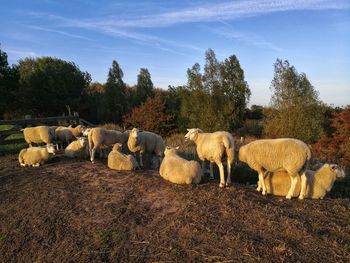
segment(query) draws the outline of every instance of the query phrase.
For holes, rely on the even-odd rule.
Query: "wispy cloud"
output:
[[[8,53],[9,57],[10,57],[15,60],[20,58],[27,57],[37,57],[40,55],[35,52],[31,51],[20,50],[15,48],[8,48],[6,49],[6,53]]]
[[[100,19],[90,20],[91,23],[97,23],[111,26],[135,28],[144,27],[160,27],[169,26],[181,23],[202,22],[206,22],[222,20],[222,21],[260,15],[270,13],[299,10],[317,10],[340,9],[350,8],[350,2],[347,0],[282,0],[278,1],[264,0],[240,0],[236,1],[231,1],[218,4],[217,3],[209,5],[207,4],[200,6],[193,7],[180,10],[145,16],[127,19],[121,19],[114,17],[110,17],[102,22]]]
[[[91,41],[95,41],[93,39],[76,34],[72,34],[64,31],[58,30],[53,29],[44,27],[36,26],[27,26],[27,28],[28,28],[41,31],[50,32],[66,36],[73,38],[85,40]]]
[[[223,29],[211,28],[207,27],[206,30],[212,33],[225,38],[228,39],[233,39],[250,44],[251,45],[261,48],[268,49],[279,52],[283,50],[283,49],[270,42],[266,40],[262,37],[255,34],[243,32],[235,31],[231,29]]]

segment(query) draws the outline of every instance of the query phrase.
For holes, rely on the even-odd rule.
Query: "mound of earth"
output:
[[[220,189],[217,181],[205,181],[197,186],[182,186],[174,185],[161,179],[156,170],[148,170],[132,172],[119,172],[107,169],[106,160],[100,160],[95,164],[85,161],[57,157],[50,163],[38,168],[24,168],[19,166],[16,155],[0,156],[0,257],[2,262],[152,262],[156,261],[169,262],[254,262],[258,261],[269,262],[291,261],[296,262],[350,262],[350,203],[348,199],[302,200],[291,200],[270,196],[264,197],[252,187],[236,183],[230,188]]]

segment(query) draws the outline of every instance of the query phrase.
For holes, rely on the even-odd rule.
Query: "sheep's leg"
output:
[[[210,180],[213,180],[214,179],[213,168],[213,164],[214,163],[210,162]]]
[[[220,173],[220,182],[219,187],[224,187],[225,185],[224,169],[223,164],[220,162],[215,163],[218,165]]]
[[[228,160],[227,163],[227,175],[226,186],[230,186],[231,184],[231,164]]]
[[[257,187],[256,189],[259,193],[262,189],[262,184],[260,180],[258,178]]]
[[[20,164],[22,167],[26,167],[26,164],[25,163],[21,163]]]
[[[291,186],[286,197],[286,199],[291,199],[295,190],[295,189],[297,182],[297,177],[295,174],[294,176],[290,176],[291,180]]]
[[[39,167],[40,165],[40,163],[36,163],[36,164],[31,165],[34,167]]]
[[[299,197],[300,200],[304,199],[305,195],[307,180],[307,178],[305,172],[301,175],[301,189]]]
[[[140,166],[143,167],[142,154],[140,151],[139,156],[140,162]]]
[[[260,171],[259,174],[259,180],[258,185],[260,181],[261,182],[262,190],[262,195],[266,195],[266,186],[264,180],[264,172]]]
[[[92,163],[94,163],[94,159],[96,148],[95,147],[91,149],[90,159]]]

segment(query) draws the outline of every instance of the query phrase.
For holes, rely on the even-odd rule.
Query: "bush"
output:
[[[124,127],[128,128],[135,127],[145,130],[149,131],[154,132],[163,136],[167,136],[172,132],[174,128],[173,119],[172,115],[166,114],[165,111],[165,103],[158,93],[154,98],[148,98],[145,102],[138,107],[136,107],[128,114],[123,117],[123,121]]]

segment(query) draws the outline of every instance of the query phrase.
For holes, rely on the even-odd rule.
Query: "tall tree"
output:
[[[318,97],[318,93],[308,79],[305,73],[299,74],[295,68],[289,64],[287,60],[283,61],[278,58],[274,66],[274,76],[270,88],[273,92],[270,108],[265,111],[266,118],[265,127],[265,133],[270,136],[275,137],[291,137],[300,139],[310,143],[319,139],[322,133],[323,116],[324,106]]]
[[[119,65],[117,61],[113,60],[112,66],[109,70],[107,81],[105,85],[106,89],[105,96],[106,99],[107,113],[106,119],[115,123],[121,123],[122,117],[125,113],[127,104],[126,99],[125,92],[126,86],[122,79],[123,77],[123,72]]]
[[[206,63],[204,67],[204,74],[200,74],[200,66],[197,62],[192,68],[187,70],[188,83],[185,90],[181,90],[183,96],[181,96],[182,100],[181,110],[182,120],[187,120],[188,127],[198,127],[208,131],[223,130],[232,130],[239,127],[242,123],[244,116],[244,111],[250,96],[250,92],[247,83],[244,79],[244,73],[240,66],[238,59],[234,55],[230,57],[223,62],[218,61],[213,50],[209,49],[206,53]]]
[[[52,116],[66,111],[66,105],[69,105],[73,110],[78,110],[79,108],[81,97],[84,89],[87,88],[91,80],[90,76],[87,72],[83,72],[72,62],[68,62],[60,59],[49,57],[42,57],[40,58],[28,58],[19,61],[19,74],[20,80],[19,95],[21,106],[21,110],[26,114],[28,113],[43,116]]]
[[[2,120],[4,113],[10,114],[6,117],[11,117],[18,106],[16,102],[17,95],[18,89],[18,69],[17,65],[9,66],[7,58],[7,53],[0,49],[0,118]]]
[[[154,94],[153,87],[154,89],[153,83],[151,79],[151,76],[147,68],[141,68],[140,71],[139,75],[137,76],[136,95],[136,100],[137,105],[141,104],[141,103],[145,102],[148,97],[152,97]]]

